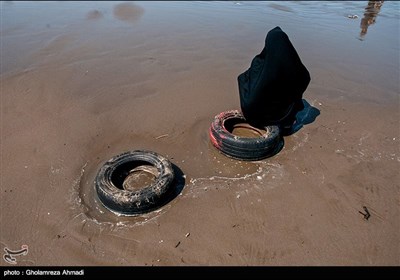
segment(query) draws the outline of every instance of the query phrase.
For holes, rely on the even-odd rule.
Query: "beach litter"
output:
[[[361,212],[360,210],[359,213],[363,215],[365,220],[368,220],[370,217],[371,216],[366,206],[363,206],[363,208],[365,212],[366,213]]]
[[[356,19],[360,17],[357,15],[347,15],[347,17],[351,19]]]

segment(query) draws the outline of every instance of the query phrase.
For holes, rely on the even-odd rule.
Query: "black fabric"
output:
[[[287,35],[282,31],[280,27],[276,27],[269,31],[266,37],[265,45],[261,53],[254,57],[248,70],[238,76],[239,92],[242,113],[250,125],[257,127],[263,127],[269,125],[287,125],[293,123],[297,112],[303,109],[302,96],[310,81],[310,75],[308,71],[301,61],[295,49],[291,43]]]

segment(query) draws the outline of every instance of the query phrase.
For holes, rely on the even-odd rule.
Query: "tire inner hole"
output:
[[[156,166],[147,161],[141,160],[130,160],[118,165],[112,173],[110,178],[113,185],[119,189],[133,191],[144,188],[155,182],[157,177],[159,177],[159,172]]]
[[[129,171],[129,173],[125,178],[123,181],[122,186],[123,189],[129,191],[136,191],[147,187],[154,183],[155,183],[157,177],[158,177],[159,173],[156,167],[151,165],[141,165],[136,167]]]
[[[245,120],[238,118],[233,118],[225,121],[224,125],[226,129],[234,135],[239,137],[250,138],[258,138],[266,134],[268,132],[265,130],[256,128],[245,122]]]

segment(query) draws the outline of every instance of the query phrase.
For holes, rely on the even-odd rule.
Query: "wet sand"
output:
[[[28,254],[16,257],[18,265],[108,265],[115,266],[248,265],[252,266],[289,265],[400,265],[399,172],[400,107],[399,98],[399,2],[385,2],[372,16],[367,2],[227,2],[50,2],[42,3],[1,1],[1,153],[0,236],[1,252],[6,248],[17,250],[24,244],[29,246]],[[276,156],[257,162],[243,162],[227,158],[214,149],[208,138],[208,129],[215,115],[225,110],[240,109],[237,76],[248,68],[253,57],[261,51],[267,31],[279,25],[288,35],[310,73],[312,81],[304,94],[305,109],[296,116],[301,126],[295,134],[284,138],[284,147]],[[93,182],[97,172],[105,161],[122,152],[139,149],[153,150],[169,158],[184,174],[184,187],[175,199],[157,211],[135,217],[119,217],[109,212],[97,201]],[[359,27],[364,17],[370,22],[366,33]],[[371,215],[367,221],[362,214],[366,206]],[[0,265],[9,265],[2,257]]]

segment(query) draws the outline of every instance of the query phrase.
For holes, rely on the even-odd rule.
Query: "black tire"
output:
[[[112,158],[103,165],[99,171],[95,179],[95,187],[99,199],[104,206],[111,211],[119,215],[131,216],[148,212],[156,209],[164,205],[174,180],[174,172],[171,164],[168,159],[154,152],[138,150],[137,151],[127,152]],[[156,170],[155,181],[141,189],[135,190],[126,190],[123,186],[125,180],[134,169],[143,166],[148,166]]]
[[[260,160],[274,155],[281,149],[282,145],[279,126],[267,126],[264,131],[248,125],[246,127],[256,132],[260,137],[249,138],[237,136],[231,133],[235,124],[245,123],[246,121],[241,112],[237,110],[232,110],[230,111],[223,112],[216,116],[209,129],[209,135],[212,143],[219,151],[228,156],[236,159],[252,161],[253,160]]]

